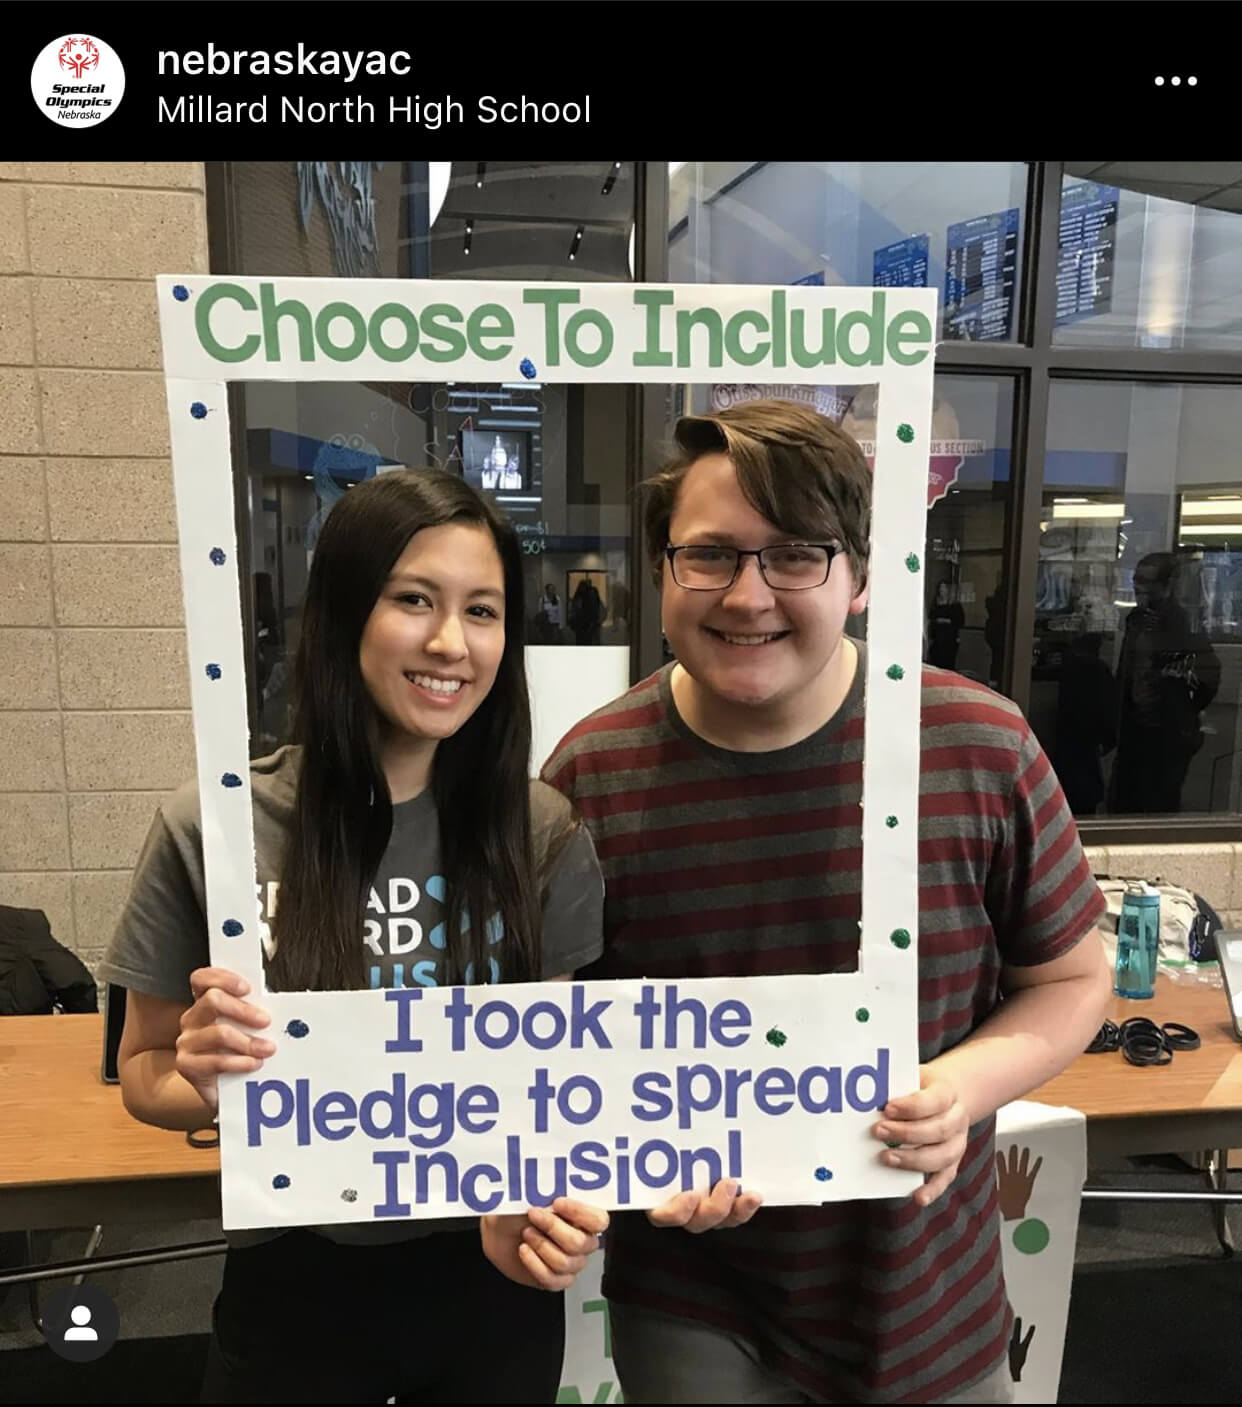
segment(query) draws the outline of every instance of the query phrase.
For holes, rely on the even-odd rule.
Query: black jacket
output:
[[[0,1016],[48,1014],[57,1008],[68,1013],[96,1012],[98,1008],[96,985],[89,971],[77,956],[53,938],[46,914],[42,910],[22,909],[0,905]]]

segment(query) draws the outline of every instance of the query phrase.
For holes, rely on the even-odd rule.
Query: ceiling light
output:
[[[1242,498],[1231,496],[1205,501],[1183,501],[1181,509],[1183,518],[1215,516],[1224,513],[1237,512],[1242,509]]]
[[[1102,520],[1121,519],[1125,513],[1125,504],[1083,503],[1055,503],[1052,510],[1052,518],[1062,520],[1072,519],[1089,520]]]

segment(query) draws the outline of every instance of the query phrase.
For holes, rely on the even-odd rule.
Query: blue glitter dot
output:
[[[219,680],[222,676],[222,671],[219,665],[215,663],[208,663],[206,666],[206,673],[209,679],[214,680]]]
[[[183,285],[178,284],[173,287],[172,294],[175,299],[180,302],[186,301],[190,296],[189,290]]]
[[[827,1168],[821,1166],[815,1170],[815,1175],[816,1179],[822,1182],[826,1182],[832,1180],[834,1174]]]
[[[204,419],[208,413],[207,407],[201,402],[196,401],[191,404],[190,409],[191,416],[196,419]]]
[[[225,552],[218,547],[213,547],[209,554],[210,561],[217,566],[223,565],[227,559]]]
[[[221,778],[221,784],[226,788],[236,788],[241,787],[242,783],[240,777],[235,774],[230,772],[225,772]]]
[[[537,369],[531,358],[525,358],[521,361],[519,369],[523,377],[529,380],[535,379],[537,375]]]
[[[302,1038],[309,1034],[309,1025],[300,1019],[296,1019],[289,1022],[286,1028],[287,1034],[294,1038]]]
[[[235,937],[241,935],[244,930],[243,925],[238,921],[234,919],[227,919],[222,925],[222,931],[225,937]]]
[[[291,1184],[291,1180],[288,1175],[282,1174],[277,1174],[272,1181],[272,1185],[274,1189],[281,1190],[288,1188]]]

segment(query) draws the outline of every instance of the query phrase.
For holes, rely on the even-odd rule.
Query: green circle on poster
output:
[[[1032,1255],[1043,1251],[1050,1242],[1050,1233],[1048,1227],[1042,1220],[1033,1218],[1023,1221],[1013,1232],[1013,1243],[1017,1250],[1025,1254]]]

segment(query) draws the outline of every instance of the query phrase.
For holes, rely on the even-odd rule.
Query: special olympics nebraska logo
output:
[[[85,36],[79,37],[70,36],[62,44],[58,53],[58,62],[62,69],[69,70],[75,78],[82,79],[87,71],[98,67],[100,59],[99,46],[90,38]]]
[[[115,111],[125,92],[125,69],[115,50],[99,37],[87,35],[62,35],[42,48],[32,67],[31,92],[41,112],[59,126],[79,129],[98,125]]]

